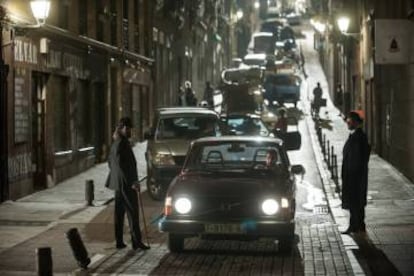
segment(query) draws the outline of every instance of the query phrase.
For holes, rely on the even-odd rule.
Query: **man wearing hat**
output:
[[[361,114],[357,111],[351,111],[346,120],[350,134],[343,148],[342,177],[342,209],[348,209],[350,213],[349,227],[342,234],[348,234],[360,232],[365,232],[365,207],[367,202],[368,166],[370,152],[370,148],[367,137],[361,128],[363,121]]]
[[[126,213],[128,220],[131,236],[132,247],[134,250],[139,248],[145,250],[150,248],[141,241],[141,233],[139,223],[138,201],[137,192],[139,192],[139,186],[136,160],[129,141],[131,134],[132,123],[130,118],[124,116],[119,122],[113,136],[114,141],[111,148],[108,160],[110,171],[107,181],[106,187],[115,191],[115,202],[114,213],[116,248],[121,249],[126,247],[123,238],[124,218]]]

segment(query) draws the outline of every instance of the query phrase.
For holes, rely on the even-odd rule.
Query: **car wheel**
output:
[[[184,247],[184,237],[181,235],[177,234],[169,233],[168,240],[168,247],[170,251],[171,252],[178,253],[183,251]]]
[[[283,238],[279,239],[278,248],[279,246],[279,252],[286,254],[286,253],[290,253],[292,252],[293,244],[293,238],[287,237],[285,238]]]
[[[163,195],[162,186],[155,181],[154,181],[150,172],[150,170],[147,170],[147,189],[149,194],[152,199],[157,200],[159,201],[163,199]]]

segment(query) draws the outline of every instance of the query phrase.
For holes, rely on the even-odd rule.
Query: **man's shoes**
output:
[[[117,243],[116,246],[117,249],[122,249],[127,247],[128,246],[124,243]]]
[[[355,230],[354,230],[350,228],[349,228],[346,230],[341,232],[341,234],[347,235],[351,235],[349,234],[355,233]]]
[[[139,248],[143,250],[146,250],[150,249],[150,246],[148,246],[141,242],[139,242],[133,245],[133,249],[135,250]]]

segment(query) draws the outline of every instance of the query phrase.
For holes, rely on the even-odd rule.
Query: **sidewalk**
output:
[[[106,208],[113,197],[113,192],[104,186],[109,169],[107,162],[96,165],[87,170],[60,183],[54,187],[37,192],[16,201],[6,201],[0,205],[0,252],[0,275],[7,271],[13,271],[16,266],[17,259],[21,270],[18,274],[25,271],[34,271],[35,257],[35,249],[44,246],[51,247],[55,272],[64,271],[73,271],[77,267],[64,234],[69,229],[76,226],[81,231],[92,219]],[[146,163],[144,155],[146,147],[146,142],[135,144],[133,149],[137,160],[137,165],[140,179],[146,175]],[[87,207],[85,199],[85,182],[90,179],[94,181],[94,196],[93,207]],[[101,245],[93,243],[88,249],[89,253],[102,251]],[[144,184],[142,191],[147,190]],[[111,236],[110,244],[113,237]]]
[[[343,241],[348,250],[353,252],[365,271],[368,266],[373,275],[389,275],[397,273],[396,269],[403,275],[414,275],[414,185],[402,175],[391,165],[376,154],[372,152],[369,164],[368,202],[366,210],[367,237],[354,237],[342,235]],[[316,86],[316,82],[320,82],[324,92],[323,97],[328,99],[327,107],[320,110],[320,117],[328,123],[322,130],[337,156],[339,175],[342,162],[342,148],[349,134],[345,121],[338,115],[339,111],[333,104],[328,93],[328,83],[320,65],[317,52],[313,48],[312,40],[304,40],[303,49],[306,60],[306,72],[312,72],[307,80],[308,84],[308,94],[312,95],[312,89]],[[335,221],[341,230],[345,230],[348,225],[349,217],[348,212],[341,208],[340,194],[335,193],[335,183],[331,180],[331,175],[323,158],[321,150],[314,128],[314,123],[308,115],[308,124],[312,137],[315,154],[317,158],[328,202]],[[354,274],[363,274],[353,259],[353,254],[349,254],[350,260],[355,264]],[[309,99],[303,99],[305,107],[309,110]],[[307,33],[308,38],[312,33]]]

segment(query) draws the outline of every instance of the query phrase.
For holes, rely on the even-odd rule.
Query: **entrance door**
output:
[[[46,168],[45,134],[45,101],[46,97],[45,93],[45,89],[46,76],[38,73],[33,73],[32,78],[32,147],[33,152],[32,157],[32,161],[35,167],[34,169],[33,176],[34,186],[35,190],[43,189],[47,187]]]

